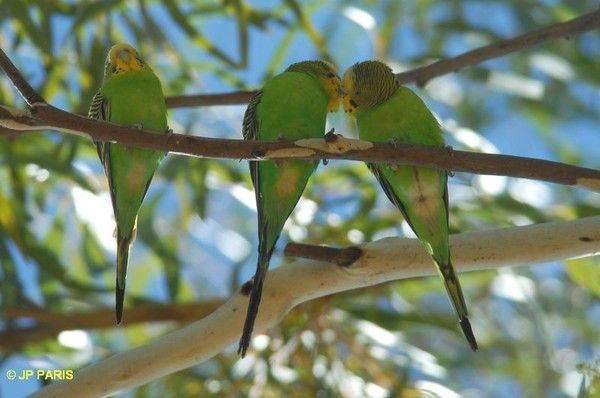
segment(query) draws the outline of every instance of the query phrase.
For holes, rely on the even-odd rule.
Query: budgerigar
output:
[[[282,73],[276,76],[266,83],[261,91],[254,96],[246,111],[243,122],[243,137],[248,140],[275,140],[281,138],[292,140],[323,137],[326,124],[327,111],[335,111],[339,108],[341,83],[337,71],[331,64],[321,61],[306,61],[293,64]],[[298,202],[311,175],[318,165],[318,161],[286,160],[284,161],[250,161],[250,170],[256,196],[258,220],[258,234],[259,242],[257,268],[254,277],[246,318],[238,352],[243,358],[248,347],[260,303],[264,280],[275,244],[288,217]]]
[[[439,147],[445,146],[441,128],[436,119],[423,102],[413,91],[400,85],[392,71],[387,65],[377,61],[367,61],[356,64],[347,70],[343,78],[343,89],[345,93],[343,100],[345,112],[355,117],[360,138],[370,141],[389,141],[408,144],[418,144]],[[467,309],[458,278],[452,265],[449,245],[448,216],[447,171],[432,168],[395,165],[380,163],[368,163],[369,168],[377,178],[389,200],[401,211],[404,217],[433,259],[444,281],[447,292],[459,318],[459,322],[465,336],[474,351],[478,347],[468,318]]]
[[[168,131],[166,105],[160,81],[149,66],[145,63],[133,47],[127,44],[119,44],[112,47],[108,54],[104,74],[104,81],[102,86],[93,98],[89,111],[89,117],[105,120],[128,126],[134,126],[165,135]],[[114,143],[106,143],[96,142],[98,153],[108,179],[110,193],[117,226],[116,231],[117,249],[116,296],[116,319],[119,324],[122,318],[126,274],[130,247],[134,239],[137,221],[137,215],[155,171],[165,154],[157,151],[130,147]]]

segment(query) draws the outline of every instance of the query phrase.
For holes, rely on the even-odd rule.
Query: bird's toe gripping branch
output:
[[[454,150],[452,146],[450,145],[445,145],[444,148],[446,151],[451,157],[454,156]],[[447,170],[447,173],[449,177],[454,177],[454,172],[451,170]]]
[[[328,143],[329,143],[333,142],[337,140],[339,136],[338,134],[335,134],[335,128],[331,128],[324,136],[324,140]]]

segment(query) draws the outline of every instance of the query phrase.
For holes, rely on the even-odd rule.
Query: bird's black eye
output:
[[[357,107],[357,103],[352,99],[351,98],[349,102],[353,107]]]

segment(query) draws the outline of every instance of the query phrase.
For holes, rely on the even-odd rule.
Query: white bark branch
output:
[[[179,370],[190,367],[207,360],[221,352],[239,339],[245,315],[248,297],[238,291],[224,304],[210,315],[181,329],[163,336],[145,345],[113,356],[75,372],[75,379],[55,383],[37,392],[33,397],[96,397],[109,395],[121,390],[130,389]],[[435,274],[434,266],[418,241],[413,239],[387,238],[362,245],[363,254],[351,267],[341,267],[333,264],[309,260],[299,260],[269,272],[255,329],[256,334],[275,325],[296,305],[315,298],[339,292],[401,279]],[[526,265],[600,253],[600,215],[577,220],[458,234],[451,237],[453,262],[459,271],[471,271],[518,265]]]

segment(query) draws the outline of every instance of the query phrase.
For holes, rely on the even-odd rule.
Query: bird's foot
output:
[[[388,140],[389,145],[390,143],[395,149],[398,145],[398,140],[396,138],[392,138]]]
[[[171,135],[173,134],[173,130],[171,128],[167,128],[166,133],[167,135]]]
[[[141,130],[143,129],[143,125],[140,123],[136,123],[132,125],[132,127],[137,129]]]
[[[262,159],[265,155],[266,151],[262,148],[261,147],[257,147],[252,150],[252,157],[256,159]]]
[[[241,294],[245,296],[249,296],[252,290],[253,286],[253,278],[244,283],[241,287],[240,290]]]
[[[282,133],[279,133],[276,140],[279,141],[286,141],[286,139],[283,135]],[[283,160],[279,159],[277,160],[274,161],[274,162],[277,167],[279,167],[283,164]]]
[[[444,148],[446,151],[451,157],[454,156],[454,150],[452,146],[450,145],[445,145]],[[447,173],[449,177],[454,177],[454,172],[451,170],[447,170]]]
[[[328,143],[334,142],[337,140],[338,136],[339,135],[335,134],[335,130],[336,129],[332,128],[324,135],[324,140]]]

